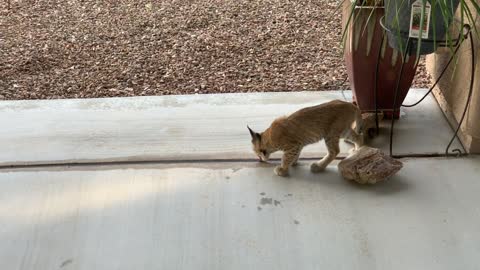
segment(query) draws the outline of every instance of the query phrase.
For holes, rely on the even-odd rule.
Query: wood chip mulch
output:
[[[340,11],[336,11],[337,1],[321,0],[169,0],[155,1],[133,0],[41,0],[11,0],[11,8],[7,9],[8,0],[0,0],[0,99],[39,99],[111,97],[125,96],[266,91],[339,90],[346,76],[340,43],[341,33]],[[427,87],[430,79],[422,66],[419,70],[414,86]]]

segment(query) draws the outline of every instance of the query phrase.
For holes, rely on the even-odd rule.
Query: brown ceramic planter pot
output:
[[[380,23],[380,19],[384,16],[384,11],[383,7],[358,7],[353,10],[354,14],[349,23],[344,55],[349,80],[353,93],[354,100],[362,111],[367,112],[375,111],[375,82],[376,84],[376,91],[377,109],[387,117],[392,115],[395,89],[403,60],[402,54],[388,45],[387,38],[383,38],[383,29]],[[403,74],[399,86],[396,104],[397,118],[399,109],[409,90],[417,68],[415,56],[408,56],[403,69]],[[346,0],[343,9],[343,21],[344,29],[351,12],[351,2]],[[377,78],[375,78],[375,73],[377,62],[378,58],[378,71]]]

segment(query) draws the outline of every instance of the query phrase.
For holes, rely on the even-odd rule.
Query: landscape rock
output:
[[[403,167],[403,163],[383,153],[380,149],[363,146],[343,160],[338,164],[338,168],[342,176],[346,179],[354,181],[361,184],[373,184],[388,179],[399,171]]]

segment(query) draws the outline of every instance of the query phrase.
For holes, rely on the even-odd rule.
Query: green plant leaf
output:
[[[375,12],[375,8],[372,8],[370,13],[365,23],[364,30],[363,28],[361,36],[363,36],[367,28],[371,18]]]
[[[475,28],[476,22],[470,9],[467,2],[465,0],[461,0],[462,8],[463,6],[466,16],[467,14],[468,21],[473,30],[477,37],[478,38],[480,39],[480,35],[479,30],[476,26]],[[480,13],[477,9],[477,16],[480,16]],[[463,28],[464,21],[462,21],[462,26]],[[472,0],[474,1],[476,0]]]
[[[347,33],[348,32],[350,31],[349,28],[351,21],[352,23],[352,18],[354,17],[355,7],[358,0],[355,0],[355,1],[351,3],[351,6],[348,18],[343,30],[342,33],[341,42],[343,51],[345,49],[345,45]],[[342,3],[344,2],[343,0]]]
[[[432,15],[435,14],[437,5],[433,4],[431,4],[431,18],[432,32],[434,36],[435,37],[436,35],[436,16]],[[437,48],[437,42],[436,38],[434,38],[433,39],[434,48]]]
[[[397,4],[397,1],[392,1],[395,5],[395,14],[394,18],[393,26],[395,29],[396,34],[397,42],[399,45],[399,50],[403,56],[406,50],[405,45],[407,45],[409,43],[405,44],[403,42],[403,36],[401,32],[400,31],[400,20],[399,13],[401,9],[405,4],[406,7],[406,0],[402,0],[399,7]]]
[[[480,14],[480,5],[475,1],[477,0],[471,0],[472,5],[473,5],[477,12],[477,14]]]
[[[422,3],[421,15],[420,22],[420,29],[419,34],[417,40],[416,60],[417,62],[419,59],[420,55],[420,51],[422,44],[423,29],[425,20],[426,12],[426,5],[427,1],[425,0],[423,0]]]
[[[334,16],[336,16],[336,14],[340,9],[344,3],[346,1],[350,1],[348,0],[343,0],[339,1],[339,2],[335,8],[334,11],[330,17],[329,20],[330,21],[334,20]]]

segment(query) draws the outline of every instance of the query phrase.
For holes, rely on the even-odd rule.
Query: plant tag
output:
[[[425,1],[425,9],[422,0],[417,0],[412,4],[411,15],[410,25],[409,36],[413,38],[417,38],[420,36],[420,32],[422,32],[422,39],[427,39],[429,32],[429,27],[431,12],[431,4],[427,1]],[[423,26],[421,22],[422,14],[423,16]],[[421,29],[422,26],[422,31]]]

